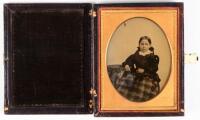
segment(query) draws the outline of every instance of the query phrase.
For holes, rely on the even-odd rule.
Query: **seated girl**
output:
[[[119,81],[117,81],[117,85],[116,87],[117,89],[123,96],[132,101],[136,101],[141,102],[149,100],[158,94],[160,90],[160,86],[159,85],[160,79],[157,73],[159,61],[159,57],[156,55],[154,55],[154,49],[151,45],[151,39],[147,36],[142,36],[139,40],[139,45],[138,49],[135,53],[131,55],[122,63],[122,67],[124,67],[125,71]]]

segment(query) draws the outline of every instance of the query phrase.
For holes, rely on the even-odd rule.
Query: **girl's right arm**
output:
[[[131,55],[122,63],[122,67],[124,67],[126,71],[131,71],[131,68],[134,64],[134,55],[135,54]]]

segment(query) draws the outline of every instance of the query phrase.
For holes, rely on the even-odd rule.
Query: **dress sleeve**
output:
[[[148,57],[147,60],[148,64],[146,65],[145,72],[152,73],[150,74],[155,73],[158,71],[159,57],[156,55],[152,55]]]
[[[127,65],[132,66],[134,63],[134,54],[130,55],[122,64],[122,67],[126,67],[124,66]]]

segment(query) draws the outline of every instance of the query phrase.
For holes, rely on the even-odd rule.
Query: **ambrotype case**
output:
[[[116,4],[83,4],[4,4],[5,42],[5,113],[10,114],[50,114],[54,113],[61,114],[89,114],[94,113],[95,116],[154,116],[183,115],[184,111],[183,80],[183,3],[138,3]],[[143,43],[147,47],[142,47]]]

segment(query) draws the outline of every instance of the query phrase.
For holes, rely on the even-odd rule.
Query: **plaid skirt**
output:
[[[142,102],[149,100],[157,95],[159,92],[160,91],[159,82],[153,79],[152,77],[144,75],[140,75],[140,76],[132,74],[133,73],[129,73],[131,72],[127,73],[120,78],[116,80],[115,86],[118,91],[125,97],[129,100],[131,101]]]

